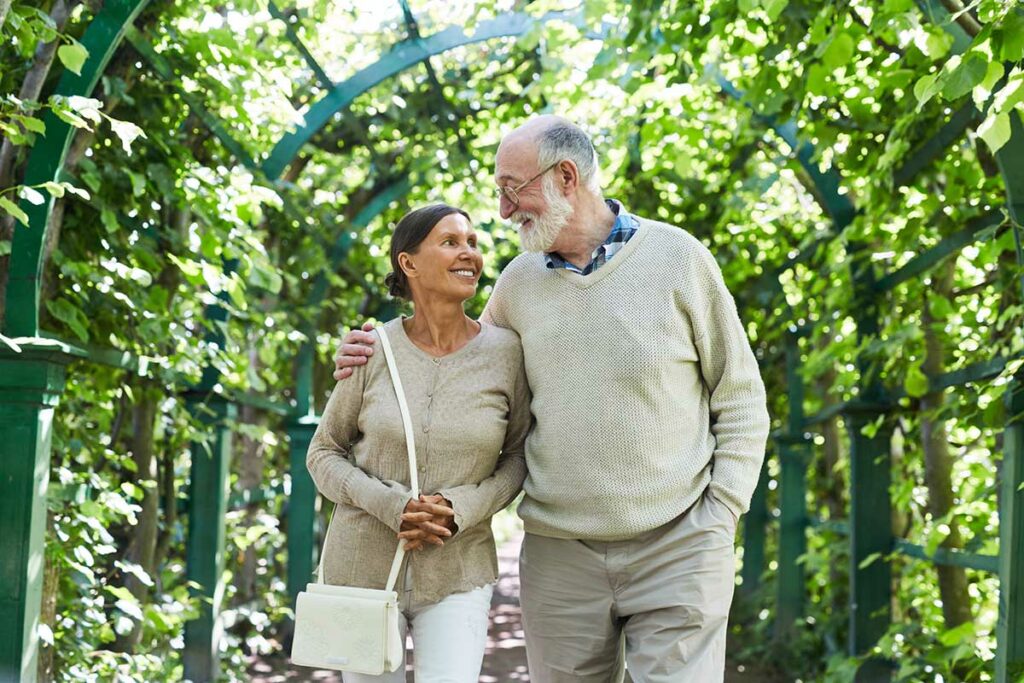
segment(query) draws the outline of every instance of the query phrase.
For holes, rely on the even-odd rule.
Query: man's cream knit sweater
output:
[[[618,540],[632,537],[668,522],[689,508],[708,488],[738,516],[747,509],[760,472],[769,425],[764,387],[741,321],[712,254],[684,229],[642,219],[637,232],[614,258],[588,276],[546,267],[543,254],[522,254],[503,270],[482,319],[514,330],[521,336],[536,423],[527,439],[525,497],[519,508],[527,532],[553,537],[592,540]]]

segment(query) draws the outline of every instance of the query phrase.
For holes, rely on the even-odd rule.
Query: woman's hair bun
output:
[[[384,284],[388,289],[389,294],[393,297],[398,298],[407,298],[407,294],[401,281],[394,271],[390,271],[386,276],[384,280]]]

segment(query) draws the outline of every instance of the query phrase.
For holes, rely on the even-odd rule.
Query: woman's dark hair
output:
[[[445,204],[436,204],[413,210],[401,218],[394,229],[391,242],[390,255],[392,270],[385,278],[385,283],[392,297],[407,299],[411,298],[408,280],[397,260],[402,252],[415,253],[419,246],[441,220],[447,216],[458,213],[471,221],[469,214],[461,209]]]

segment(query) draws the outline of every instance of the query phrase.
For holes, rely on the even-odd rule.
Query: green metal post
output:
[[[1017,683],[1024,679],[1024,385],[1019,375],[1008,388],[1006,398],[1009,421],[1004,434],[1004,458],[1002,463],[1000,489],[999,616],[997,626],[996,683]],[[1018,265],[1024,267],[1024,248],[1020,226],[1024,218],[1024,125],[1018,115],[1011,113],[1011,138],[996,156],[1006,186],[1009,212],[1016,232]],[[1019,284],[1024,296],[1024,279]]]
[[[803,431],[803,381],[800,371],[800,353],[796,331],[787,332],[785,351],[789,416],[786,433],[777,439],[780,457],[780,499],[779,562],[776,605],[775,636],[782,639],[791,633],[794,623],[802,616],[805,597],[805,573],[799,559],[806,551],[807,510],[806,505],[806,470],[810,457],[810,445]]]
[[[778,440],[780,456],[780,496],[779,561],[776,606],[775,636],[781,638],[790,633],[794,623],[802,617],[805,600],[805,571],[799,559],[806,553],[806,531],[808,519],[806,505],[806,470],[810,456],[808,443],[802,436],[794,437],[783,437]]]
[[[891,621],[891,568],[887,557],[893,548],[890,489],[891,474],[890,451],[891,428],[881,427],[872,438],[862,433],[863,428],[874,422],[879,414],[875,409],[847,411],[845,418],[851,441],[850,456],[851,503],[850,518],[850,623],[849,650],[851,655],[864,655],[871,650],[886,631]],[[857,681],[889,681],[891,672],[889,664],[882,659],[871,659],[858,670]]]
[[[753,595],[760,586],[762,573],[765,567],[765,552],[766,526],[768,521],[767,496],[768,475],[767,458],[762,468],[758,484],[752,497],[748,513],[744,516],[743,547],[743,562],[741,572],[741,593],[746,597]]]
[[[997,628],[996,679],[997,683],[1016,683],[1024,678],[1024,385],[1015,380],[1005,396],[1010,421],[1004,433],[1004,457],[1001,470],[999,524],[1000,532],[999,575],[1000,580],[999,613]]]
[[[20,354],[6,348],[0,349],[0,441],[4,446],[0,464],[0,536],[3,540],[3,551],[0,555],[0,682],[35,681],[39,638],[37,634],[41,604],[43,571],[45,566],[44,535],[53,413],[64,387],[66,363],[73,357],[68,354],[70,347],[55,344],[47,348],[22,346]]]
[[[867,655],[887,630],[891,621],[892,581],[888,556],[893,548],[890,487],[891,479],[891,458],[890,445],[892,426],[886,421],[879,426],[874,424],[885,412],[886,392],[880,381],[880,361],[863,351],[857,362],[860,375],[858,401],[847,404],[843,414],[850,439],[850,608],[849,653],[856,656]],[[880,319],[875,272],[867,245],[851,241],[849,247],[851,255],[851,273],[854,286],[854,312],[859,342],[865,346],[880,333]],[[881,657],[871,657],[858,669],[856,682],[888,682],[891,678],[891,662]],[[878,427],[870,437],[863,432],[868,425]]]
[[[225,588],[223,580],[225,533],[232,434],[224,421],[235,418],[235,405],[214,396],[206,403],[203,396],[193,395],[192,410],[207,427],[212,437],[207,444],[193,443],[189,497],[188,537],[186,547],[186,570],[189,581],[194,583],[191,595],[200,599],[200,615],[185,624],[184,677],[195,683],[205,683],[217,680],[219,669],[219,645],[222,632],[219,616]]]
[[[315,408],[313,401],[313,361],[315,354],[315,330],[308,328],[304,330],[308,340],[300,347],[296,362],[296,409],[295,413],[299,418],[313,415]]]
[[[313,554],[315,534],[315,501],[317,493],[314,483],[306,468],[306,453],[318,422],[316,418],[304,416],[292,423],[288,429],[290,444],[290,465],[291,487],[288,506],[288,565],[287,586],[293,607],[298,594],[311,579],[313,571]]]

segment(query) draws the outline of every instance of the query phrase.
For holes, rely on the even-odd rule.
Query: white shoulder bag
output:
[[[405,555],[403,544],[399,543],[384,590],[330,585],[323,583],[323,550],[320,556],[316,583],[310,583],[297,599],[291,662],[296,665],[376,675],[394,671],[404,662],[404,643],[399,626],[398,595],[394,589]],[[407,442],[412,497],[417,500],[419,491],[412,424],[394,357],[384,330],[377,328],[400,408]],[[324,541],[330,532],[330,523]]]

